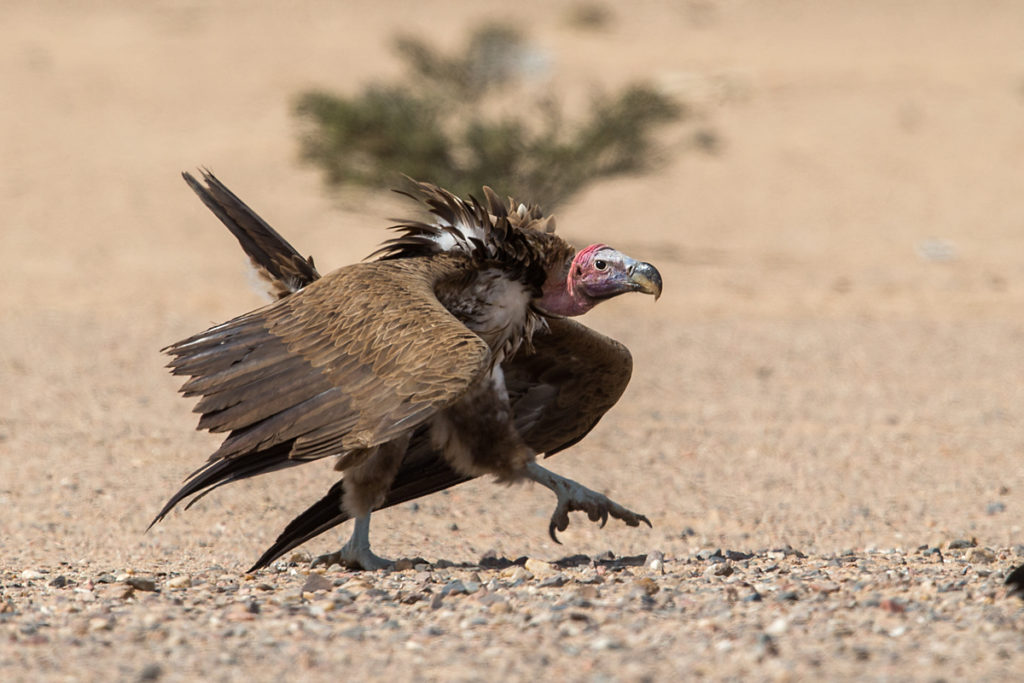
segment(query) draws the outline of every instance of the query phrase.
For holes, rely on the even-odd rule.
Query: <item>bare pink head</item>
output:
[[[637,261],[603,244],[593,244],[576,253],[567,270],[563,269],[556,273],[550,273],[543,289],[543,295],[537,305],[540,310],[551,315],[576,316],[587,312],[601,301],[627,292],[640,291],[659,297],[662,290],[662,279],[656,268],[649,263]]]

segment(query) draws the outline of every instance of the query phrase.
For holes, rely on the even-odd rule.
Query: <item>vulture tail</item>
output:
[[[282,298],[301,289],[321,277],[313,263],[312,257],[304,258],[278,233],[255,212],[225,186],[210,171],[202,170],[204,185],[188,172],[182,174],[187,183],[203,202],[224,224],[236,238],[258,272],[272,287],[271,294],[278,298]]]
[[[149,525],[149,529],[161,520],[179,503],[190,496],[195,495],[185,508],[190,507],[203,497],[221,486],[235,481],[301,464],[305,461],[288,458],[294,440],[290,440],[261,451],[246,454],[246,458],[225,458],[208,462],[189,477],[179,491],[172,496]]]
[[[267,566],[292,549],[350,519],[342,507],[343,489],[341,480],[331,487],[326,495],[290,522],[271,547],[267,549],[248,571],[252,572]],[[467,481],[473,478],[458,474],[439,458],[434,458],[404,465],[397,475],[384,501],[377,509],[383,509],[433,493]]]

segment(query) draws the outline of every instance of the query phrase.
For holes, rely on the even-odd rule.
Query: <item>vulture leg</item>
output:
[[[651,523],[645,516],[627,509],[603,495],[585,487],[574,481],[560,476],[534,463],[526,465],[525,474],[526,478],[541,484],[555,493],[557,497],[557,504],[549,525],[549,534],[556,543],[560,544],[555,531],[564,531],[569,525],[569,511],[585,511],[591,521],[601,521],[602,528],[609,516],[622,520],[629,526],[636,527],[641,521],[652,527]]]
[[[370,512],[355,519],[353,532],[349,540],[340,550],[319,556],[313,561],[311,567],[332,565],[337,564],[355,569],[372,570],[382,569],[391,566],[393,562],[375,555],[370,549],[369,538]]]
[[[369,533],[371,511],[380,505],[385,499],[408,447],[411,435],[407,434],[370,450],[356,465],[345,468],[345,475],[342,481],[342,495],[339,501],[341,512],[356,519],[351,537],[340,550],[316,558],[311,566],[338,564],[352,568],[371,570],[382,569],[394,563],[376,555],[370,550]]]

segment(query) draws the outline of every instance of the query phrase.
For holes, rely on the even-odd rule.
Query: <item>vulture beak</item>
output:
[[[660,273],[652,264],[645,262],[634,262],[629,264],[626,270],[627,280],[634,290],[654,295],[656,301],[662,293],[662,279]]]

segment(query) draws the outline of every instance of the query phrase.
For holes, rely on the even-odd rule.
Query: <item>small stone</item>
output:
[[[776,637],[788,631],[789,621],[786,617],[778,617],[765,629],[765,633],[770,636],[774,636]]]
[[[318,591],[329,591],[333,589],[334,585],[333,581],[318,573],[310,573],[302,587],[302,593],[314,593]]]
[[[499,575],[502,578],[514,582],[531,579],[534,576],[522,566],[514,565],[501,571]]]
[[[441,590],[441,596],[456,595],[466,594],[469,592],[462,580],[453,580],[444,586]]]
[[[966,555],[967,562],[988,564],[995,561],[996,557],[993,551],[981,547],[970,548]]]
[[[999,501],[989,503],[986,507],[986,515],[993,515],[1004,512],[1006,509],[1005,503]]]
[[[779,655],[778,647],[774,637],[767,633],[763,633],[758,636],[756,650],[756,655],[759,660],[768,657],[775,657]]]
[[[891,599],[887,598],[880,601],[878,606],[885,611],[897,614],[905,612],[907,607],[904,601],[897,599]]]
[[[88,625],[88,630],[92,631],[111,630],[115,624],[113,617],[96,617],[89,620]]]
[[[364,592],[372,588],[371,584],[361,579],[354,578],[343,584],[344,588],[349,591],[355,593]]]
[[[601,650],[620,649],[623,647],[623,643],[619,640],[608,636],[603,636],[597,638],[590,643],[590,648],[594,650]]]
[[[458,525],[456,523],[452,522],[453,523],[449,523],[448,527],[447,527],[449,531],[458,531],[459,529]]]
[[[138,680],[143,682],[159,680],[163,674],[163,670],[160,664],[156,663],[150,663],[141,670],[138,676]]]
[[[659,592],[660,588],[655,580],[654,580],[649,577],[645,577],[634,580],[634,585],[642,589],[647,596],[652,596]]]
[[[311,563],[313,559],[310,553],[306,551],[295,551],[289,558],[289,563],[302,565]]]
[[[825,594],[830,594],[840,590],[840,586],[838,583],[831,581],[817,581],[810,584],[811,590]]]
[[[50,586],[58,588],[62,588],[68,585],[69,582],[66,576],[61,575],[55,578],[51,581],[49,583]]]
[[[152,577],[136,576],[130,576],[126,578],[124,582],[135,590],[152,592],[157,590],[156,582]]]
[[[226,611],[224,617],[230,622],[246,622],[254,620],[256,613],[245,603],[238,602],[231,605]]]
[[[45,574],[33,569],[27,569],[21,572],[20,577],[23,580],[37,580],[45,578]]]
[[[725,555],[726,559],[733,561],[743,561],[751,559],[755,556],[751,553],[747,553],[738,551],[730,550],[726,550]]]
[[[511,605],[506,601],[497,601],[490,604],[488,608],[488,611],[494,614],[506,614],[511,612]]]
[[[401,558],[395,561],[394,566],[395,571],[408,571],[414,569],[415,565],[414,561],[409,558]]]
[[[543,588],[550,587],[560,587],[566,584],[568,580],[564,574],[560,573],[545,578],[539,583],[539,587]]]
[[[545,577],[555,573],[557,568],[551,563],[541,560],[531,558],[526,560],[525,567],[526,570],[538,577]]]
[[[165,587],[169,589],[181,589],[190,587],[192,584],[191,576],[183,574],[169,579],[165,582]]]
[[[664,554],[658,550],[653,550],[648,553],[645,559],[644,566],[648,571],[660,573],[664,574]]]
[[[715,576],[727,577],[733,574],[735,570],[732,565],[727,562],[720,564],[716,565],[712,568]]]
[[[977,543],[975,539],[959,539],[948,542],[948,549],[964,549],[976,547]]]

